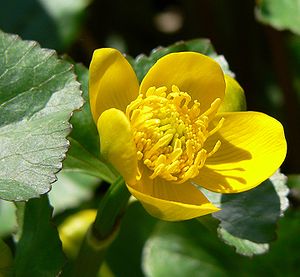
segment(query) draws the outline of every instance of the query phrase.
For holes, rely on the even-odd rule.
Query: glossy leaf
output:
[[[54,51],[41,49],[36,42],[20,40],[18,36],[6,34],[0,31],[0,126],[0,165],[1,169],[0,176],[0,198],[11,200],[25,200],[36,197],[49,191],[52,183],[56,180],[55,174],[63,167],[61,163],[70,144],[66,138],[71,129],[68,121],[73,111],[79,108],[82,104],[81,92],[70,64],[57,58]]]
[[[222,195],[221,202],[221,211],[212,215],[221,221],[221,227],[223,228],[233,235],[240,238],[262,243],[274,240],[276,237],[275,232],[276,222],[280,214],[280,202],[275,190],[271,183],[268,181],[254,189],[245,193],[241,193],[238,195]]]
[[[274,188],[279,186],[270,180],[267,180],[254,189],[243,193],[235,194],[222,195],[221,200],[221,211],[212,215],[221,221],[220,226],[232,235],[242,239],[244,239],[259,243],[266,243],[276,239],[276,224],[281,214],[281,202],[286,200],[285,197],[280,198],[279,194],[277,193],[286,188],[283,181],[281,188]]]
[[[65,262],[65,258],[63,253],[61,244],[57,230],[51,220],[53,208],[49,204],[47,196],[42,196],[41,198],[29,200],[26,204],[24,212],[24,219],[22,235],[17,245],[15,262],[14,264],[16,277],[23,277],[58,276]]]
[[[259,0],[257,2],[256,15],[258,19],[263,23],[270,25],[279,30],[285,30],[287,29],[299,35],[300,35],[300,0]]]

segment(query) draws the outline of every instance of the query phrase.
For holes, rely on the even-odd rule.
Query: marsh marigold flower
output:
[[[91,111],[100,136],[101,153],[122,175],[131,194],[136,197],[150,214],[161,219],[173,221],[188,219],[219,211],[203,194],[198,187],[221,193],[234,193],[246,191],[256,186],[273,174],[283,162],[286,152],[286,143],[282,126],[278,121],[262,113],[254,112],[224,112],[223,102],[227,83],[221,68],[214,60],[201,54],[192,52],[184,52],[168,54],[157,61],[147,73],[140,85],[133,69],[121,53],[114,49],[98,49],[94,53],[90,68],[90,76],[89,87]]]

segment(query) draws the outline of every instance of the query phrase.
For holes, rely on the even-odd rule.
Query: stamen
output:
[[[209,130],[208,136],[210,136],[217,132],[222,126],[225,119],[223,118],[221,118],[217,125],[216,124],[215,128],[210,131]]]
[[[207,157],[209,157],[216,153],[220,147],[221,146],[221,142],[222,141],[218,140],[215,145],[213,149],[208,153]]]
[[[218,99],[215,99],[213,103],[212,103],[210,108],[201,115],[201,117],[206,116],[210,119],[210,115],[214,114],[218,109],[221,103],[221,99],[220,98],[216,98]]]
[[[213,148],[209,153],[203,147],[206,140],[220,129],[224,121],[224,117],[219,121],[216,126],[209,130],[210,123],[220,105],[221,101],[218,97],[205,112],[201,114],[200,103],[196,100],[192,101],[191,96],[185,92],[181,92],[177,86],[173,85],[171,92],[167,93],[167,87],[161,87],[158,88],[152,87],[147,90],[146,94],[141,95],[127,106],[126,114],[130,121],[137,149],[137,154],[138,160],[144,163],[152,172],[150,176],[151,179],[158,177],[177,183],[182,183],[197,176],[204,165],[207,158],[215,154],[220,147],[221,142],[217,141]]]

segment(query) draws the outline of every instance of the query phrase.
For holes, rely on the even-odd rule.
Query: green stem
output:
[[[130,194],[128,191],[123,179],[119,177],[114,184],[112,184],[103,198],[100,203],[95,221],[89,230],[82,245],[74,267],[73,277],[96,277],[101,265],[104,260],[106,250],[115,238],[118,232],[121,218],[125,210]]]

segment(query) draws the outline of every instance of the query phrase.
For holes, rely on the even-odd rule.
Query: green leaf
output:
[[[289,189],[287,186],[287,182],[288,178],[278,170],[273,176],[271,176],[269,180],[270,180],[273,185],[280,200],[280,216],[282,216],[289,206],[289,204],[288,195],[290,190]]]
[[[201,225],[194,222],[174,223],[168,223],[162,222],[157,227],[152,235],[148,240],[144,248],[143,257],[143,264],[142,264],[145,275],[149,277],[164,276],[181,276],[227,276],[226,272],[219,262],[219,261],[214,254],[209,252],[202,246],[208,243],[204,242],[206,238],[205,228],[201,230]]]
[[[242,255],[251,257],[255,255],[263,254],[269,250],[269,244],[267,243],[256,243],[245,239],[241,239],[228,233],[225,229],[219,227],[218,232],[220,236],[227,244],[236,248],[236,252]]]
[[[106,261],[115,276],[131,276],[140,277],[144,276],[141,270],[142,253],[145,242],[152,232],[157,220],[149,215],[143,208],[139,202],[135,201],[130,204],[122,221],[121,228],[118,236],[108,250]]]
[[[12,276],[12,271],[13,257],[9,247],[0,239],[0,276],[3,277],[7,277]]]
[[[27,202],[25,207],[23,229],[22,236],[17,245],[15,263],[14,262],[15,276],[23,277],[58,276],[65,262],[65,258],[62,249],[57,230],[51,221],[53,208],[49,204],[47,195],[37,199],[32,199]]]
[[[64,168],[80,172],[94,176],[106,181],[112,184],[117,178],[117,173],[103,161],[100,155],[100,150],[99,135],[92,117],[90,109],[88,89],[88,70],[83,65],[77,64],[75,67],[75,71],[81,84],[85,103],[81,111],[72,117],[71,121],[73,128],[72,132],[70,135],[69,139],[71,143],[71,147],[69,151],[66,159],[64,162]]]
[[[217,54],[214,49],[211,43],[208,39],[196,39],[192,40],[186,41],[181,41],[166,47],[159,47],[155,49],[151,52],[149,56],[143,54],[138,56],[135,60],[128,56],[127,58],[132,65],[138,77],[140,82],[144,77],[148,71],[154,64],[156,61],[167,54],[175,52],[190,51],[198,52],[211,57],[217,61],[220,65],[226,74],[233,76],[234,75],[229,69],[228,63],[223,56]]]
[[[99,182],[98,178],[88,175],[76,172],[70,172],[63,170],[57,175],[58,179],[55,185],[50,192],[49,195],[50,204],[53,206],[55,214],[71,208],[75,208],[83,202],[87,201],[91,199],[94,193],[94,191]]]
[[[272,241],[276,238],[276,223],[281,213],[280,208],[280,199],[271,181],[267,180],[257,187],[249,191],[237,194],[222,195],[221,200],[221,211],[213,214],[213,216],[221,221],[220,226],[236,237],[259,243],[264,243]]]
[[[91,1],[92,0],[66,0],[62,1],[58,0],[11,0],[1,2],[0,17],[0,26],[7,32],[16,33],[26,39],[35,40],[39,41],[43,47],[53,48],[59,50],[63,50],[70,46],[73,41],[77,38],[80,32],[80,27],[83,22],[84,16],[84,11]]]
[[[221,207],[221,211],[213,214],[213,217],[219,219],[220,223],[218,231],[221,238],[228,244],[235,247],[237,252],[244,255],[250,256],[263,253],[268,250],[268,243],[276,239],[276,227],[279,217],[283,215],[288,206],[288,202],[287,195],[289,191],[286,185],[287,177],[277,171],[269,180],[267,180],[257,187],[249,191],[237,194],[219,194],[210,192],[203,190],[207,197],[216,205]]]
[[[36,42],[20,40],[18,36],[6,34],[0,31],[0,152],[0,198],[8,200],[27,200],[49,191],[52,183],[56,180],[55,174],[62,168],[61,162],[64,158],[69,145],[66,137],[71,129],[68,121],[73,111],[79,108],[82,104],[81,92],[70,64],[57,58],[54,51],[41,49]]]
[[[289,30],[299,35],[300,35],[300,0],[261,0],[257,2],[256,13],[257,19],[263,23],[270,25],[279,30]]]

